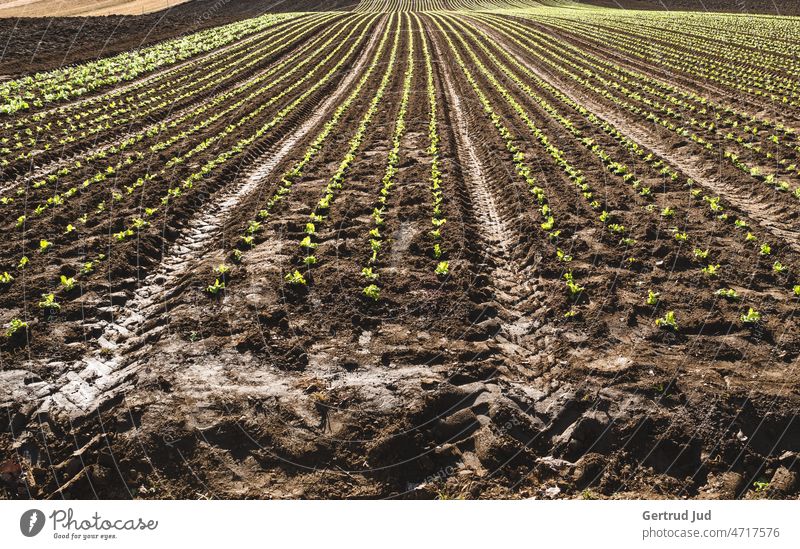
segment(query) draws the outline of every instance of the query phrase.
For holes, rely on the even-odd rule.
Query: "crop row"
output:
[[[385,220],[388,210],[388,203],[392,188],[395,186],[400,158],[401,141],[406,131],[406,117],[414,74],[414,34],[410,28],[410,21],[408,15],[404,13],[404,20],[408,29],[408,42],[406,66],[400,102],[396,118],[386,167],[382,179],[377,204],[373,207],[372,218],[374,226],[369,232],[369,257],[366,265],[361,272],[367,283],[363,290],[364,295],[374,300],[380,299],[379,272],[379,256],[387,244],[385,237],[382,232],[385,228]]]
[[[800,149],[794,132],[781,124],[741,113],[735,109],[717,104],[707,97],[681,90],[640,73],[628,70],[567,44],[554,45],[549,38],[533,29],[525,29],[528,46],[535,46],[539,52],[576,70],[578,76],[568,75],[572,78],[582,77],[586,81],[595,80],[606,90],[601,94],[644,120],[654,122],[710,150],[716,145],[712,142],[721,139],[752,153],[763,163],[772,164],[777,160],[776,171],[756,166],[748,166],[732,151],[723,149],[724,156],[745,172],[752,173],[773,184],[780,190],[789,190],[789,183],[778,180],[779,174],[794,175],[800,174],[796,159]]]
[[[360,0],[354,10],[358,12],[378,12],[382,13],[393,12],[421,12],[483,10],[512,9],[524,9],[540,5],[540,2],[533,0]]]
[[[413,15],[418,26],[421,39],[426,75],[426,89],[429,112],[428,135],[428,153],[431,159],[430,177],[429,177],[432,202],[431,217],[431,230],[429,234],[432,241],[432,255],[437,262],[434,272],[440,276],[448,275],[449,263],[445,259],[446,251],[442,244],[443,240],[442,232],[446,223],[442,180],[440,138],[438,123],[439,107],[437,99],[432,59],[426,33],[418,16]]]

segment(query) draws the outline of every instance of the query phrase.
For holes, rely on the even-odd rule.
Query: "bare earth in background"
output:
[[[8,0],[0,2],[0,17],[47,17],[56,14],[60,16],[91,16],[114,15],[138,15],[166,9],[189,0]]]
[[[49,70],[71,64],[114,55],[127,50],[148,46],[167,39],[271,12],[341,10],[353,4],[352,0],[331,0],[327,2],[315,2],[311,0],[194,0],[182,3],[173,2],[172,8],[143,15],[129,16],[112,15],[101,17],[46,17],[34,18],[0,17],[0,75],[17,75]]]
[[[1,117],[0,232],[0,498],[684,498],[799,498],[800,492],[800,169],[800,93],[795,88],[800,24],[791,20],[558,9],[506,14],[315,13],[292,16],[200,53],[88,91],[59,84],[43,93],[33,79],[18,84],[42,101]],[[0,20],[0,72],[73,62],[196,30],[277,7],[263,0],[198,0],[142,17]],[[344,3],[294,0],[280,9],[335,9]],[[380,301],[363,292],[369,280],[380,286]],[[98,83],[105,73],[67,82]]]

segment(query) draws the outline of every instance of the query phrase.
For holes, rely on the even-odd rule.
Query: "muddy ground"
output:
[[[771,272],[773,259],[800,266],[798,216],[779,191],[763,189],[697,146],[641,121],[555,70],[570,52],[550,46],[540,59],[511,39],[524,35],[533,49],[537,32],[662,78],[665,70],[624,56],[547,21],[419,18],[382,15],[299,18],[189,65],[147,76],[140,88],[123,88],[107,108],[101,91],[49,114],[57,122],[98,104],[104,107],[86,119],[92,136],[58,147],[58,134],[41,135],[32,158],[12,163],[3,173],[3,190],[23,187],[25,199],[5,204],[1,223],[8,240],[0,260],[17,278],[0,290],[1,322],[24,316],[30,328],[0,346],[0,494],[7,498],[797,498],[800,493],[800,390],[797,300],[785,297],[796,276]],[[381,301],[362,295],[374,209],[389,156],[412,37],[414,72],[395,185],[388,197],[380,269]],[[765,260],[688,191],[633,155],[589,113],[613,125],[705,191],[722,194],[728,213],[746,220],[759,239],[772,241],[775,255]],[[430,114],[422,36],[429,46],[440,144],[444,217],[441,259],[433,256],[429,141]],[[306,267],[300,246],[309,220],[379,90],[385,91],[335,199],[313,230],[317,263]],[[130,239],[113,236],[169,189],[261,127],[268,127],[247,148],[164,206]],[[636,242],[622,247],[564,171],[531,136],[532,123],[578,167],[606,208]],[[37,216],[29,213],[51,195],[53,186],[33,187],[40,174],[72,169],[55,184],[62,191],[111,162],[92,157],[100,149],[132,166]],[[547,234],[526,181],[518,175],[497,121],[502,122],[546,193],[561,233]],[[338,125],[267,218],[256,217],[350,93],[356,93]],[[697,259],[659,214],[666,205],[725,268],[714,282],[701,277]],[[656,196],[648,199],[614,175],[577,134],[631,165]],[[740,322],[743,304],[718,299],[713,292],[720,285],[732,287],[765,314],[753,327]],[[140,118],[119,111],[119,99],[149,94],[171,98],[165,106],[143,104]],[[535,97],[496,67],[504,49],[521,61],[513,70],[537,88]],[[670,79],[723,101],[727,92],[684,77]],[[756,96],[740,102],[752,114],[774,116]],[[47,291],[55,291],[61,309],[48,312],[37,305]],[[679,331],[655,326],[668,309],[677,312]],[[576,298],[567,292],[563,277],[569,271],[584,288]],[[254,217],[262,221],[250,246],[241,239]],[[292,287],[283,278],[297,268],[309,284]],[[75,289],[53,288],[61,275],[79,278]],[[542,101],[571,116],[571,133]],[[63,227],[90,213],[77,237]],[[164,135],[147,131],[164,120],[176,122]],[[482,90],[497,119],[488,116],[473,85]],[[797,110],[786,108],[781,121],[797,126]],[[228,285],[216,295],[205,290],[217,277]],[[241,106],[238,92],[266,89]],[[142,135],[128,150],[111,149],[122,140]],[[647,289],[661,290],[661,302],[646,304]],[[13,271],[21,253],[31,256],[24,272]],[[54,243],[45,255],[34,250],[42,237]],[[439,259],[450,262],[447,276],[433,273]],[[143,173],[158,174],[143,187],[132,186]],[[577,54],[571,62],[588,69],[591,57]],[[527,122],[500,91],[502,86],[514,97]],[[202,77],[215,73],[214,87],[206,88]],[[589,110],[584,114],[570,107],[570,98]],[[226,274],[213,271],[223,262],[233,268]],[[23,232],[15,225],[27,213]]]

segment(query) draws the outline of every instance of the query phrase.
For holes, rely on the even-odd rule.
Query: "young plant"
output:
[[[709,265],[701,269],[704,275],[711,278],[718,276],[718,272],[721,266],[718,264],[713,265],[709,264]]]
[[[761,313],[756,310],[750,307],[747,313],[741,315],[741,321],[745,324],[750,325],[754,325],[760,322],[762,317]]]
[[[257,221],[251,220],[246,230],[248,234],[252,235],[260,231],[262,225],[261,223]]]
[[[557,248],[557,257],[559,261],[566,262],[571,262],[573,258],[573,257],[565,252],[559,248],[558,250]]]
[[[38,307],[52,312],[61,310],[61,305],[55,301],[55,296],[52,292],[48,294],[42,294],[42,301],[38,302]]]
[[[41,253],[45,253],[52,245],[53,244],[45,239],[41,239],[39,245],[39,250]]]
[[[129,228],[119,232],[113,233],[113,237],[118,241],[123,241],[127,238],[134,235],[134,231],[133,230]]]
[[[656,306],[659,302],[661,294],[659,292],[655,292],[651,290],[648,291],[648,296],[646,301],[647,305],[652,306]]]
[[[0,277],[0,283],[5,284],[10,284],[14,279],[13,275],[12,277],[8,272],[3,272],[3,273]]]
[[[302,247],[311,250],[309,249],[314,249],[318,247],[318,244],[315,243],[311,241],[311,236],[307,236],[301,240],[300,245]]]
[[[217,295],[220,291],[225,289],[225,281],[221,282],[218,278],[216,278],[214,284],[208,286],[206,289],[207,292],[213,295]]]
[[[755,491],[760,493],[768,490],[770,486],[770,483],[766,481],[761,480],[759,481],[755,481],[753,484]]]
[[[716,295],[733,301],[738,300],[739,297],[737,292],[733,289],[729,288],[727,289],[720,289],[715,292]]]
[[[73,277],[68,277],[64,275],[60,275],[60,283],[64,290],[68,292],[73,290],[77,283],[76,279]]]
[[[378,286],[374,284],[370,284],[363,289],[363,294],[377,302],[380,298],[380,290]]]
[[[585,288],[574,282],[574,277],[571,271],[563,275],[564,276],[569,294],[571,298],[577,300],[585,289]]]
[[[11,338],[15,336],[20,330],[27,330],[28,327],[28,323],[23,321],[18,318],[13,318],[10,322],[5,334],[6,338]]]
[[[444,277],[448,275],[449,271],[449,261],[442,261],[437,264],[434,272],[438,276]]]
[[[284,280],[291,285],[296,286],[302,285],[306,285],[307,283],[306,279],[303,276],[298,270],[292,272],[285,275]]]
[[[720,197],[716,197],[712,198],[708,198],[707,201],[712,212],[718,213],[724,210],[724,207],[719,204],[720,201]]]
[[[378,273],[373,270],[372,267],[366,267],[362,269],[361,273],[366,279],[370,281],[374,281],[378,279],[379,277]]]

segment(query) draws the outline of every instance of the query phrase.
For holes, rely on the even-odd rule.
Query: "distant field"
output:
[[[800,6],[795,0],[739,0],[735,2],[731,0],[583,0],[583,3],[606,7],[615,8],[680,11],[697,11],[743,13],[781,15],[790,15],[794,16],[800,14]]]
[[[186,2],[187,0],[0,0],[0,17],[27,17],[62,16],[135,15],[153,12]]]

